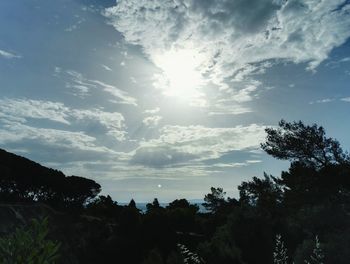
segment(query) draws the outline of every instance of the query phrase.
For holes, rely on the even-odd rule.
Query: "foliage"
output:
[[[182,255],[184,262],[184,264],[202,264],[203,262],[201,258],[195,253],[190,251],[186,246],[182,244],[179,244],[177,245],[181,255]]]
[[[289,123],[283,120],[279,121],[279,128],[266,128],[267,138],[265,143],[261,144],[261,147],[269,154],[279,159],[287,159],[293,161],[297,161],[318,168],[333,164],[337,164],[344,163],[347,158],[340,146],[339,142],[331,138],[326,137],[324,128],[315,124],[311,126],[303,124],[301,121]]]
[[[226,202],[225,198],[226,192],[223,191],[223,188],[217,188],[211,187],[211,193],[205,195],[204,199],[205,203],[203,203],[203,205],[207,210],[212,212],[214,213],[218,211]]]
[[[317,235],[315,238],[315,244],[314,248],[310,257],[310,261],[306,260],[305,261],[306,264],[324,264],[324,256],[323,251],[321,247],[319,240]]]
[[[133,200],[135,199],[131,199],[128,205],[128,207],[133,208],[137,209],[136,208],[136,202]]]
[[[288,264],[288,261],[287,250],[280,234],[277,234],[276,237],[275,248],[273,254],[273,263],[276,264]]]
[[[142,264],[163,264],[163,259],[160,252],[156,247],[155,249],[151,250],[149,254]]]
[[[278,206],[282,202],[283,196],[283,192],[281,188],[277,183],[278,181],[275,177],[264,174],[264,178],[262,179],[255,177],[249,182],[242,182],[238,187],[241,202],[253,205],[259,208],[270,208]]]
[[[158,199],[156,198],[155,197],[152,203],[150,203],[146,204],[146,207],[148,212],[154,210],[160,209],[160,205]]]
[[[72,176],[66,177],[62,172],[44,167],[25,158],[0,150],[0,170],[1,174],[0,181],[0,200],[10,202],[43,202],[52,206],[58,209],[81,209],[84,205],[95,197],[101,190],[101,185],[92,180],[76,176]]]
[[[50,264],[56,263],[58,256],[58,252],[60,244],[47,238],[48,232],[48,220],[46,218],[40,221],[33,219],[31,222],[30,226],[26,227],[17,228],[15,232],[5,237],[0,238],[0,255],[1,263],[6,264],[21,264],[25,263],[30,264]]]

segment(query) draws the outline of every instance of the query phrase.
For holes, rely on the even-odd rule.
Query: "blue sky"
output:
[[[243,180],[262,175],[264,171],[276,175],[288,167],[288,163],[271,159],[258,148],[265,137],[264,130],[265,126],[275,126],[282,117],[288,121],[298,120],[323,125],[329,136],[337,138],[345,149],[350,149],[349,129],[350,97],[350,2],[341,0],[310,0],[306,1],[290,0],[207,0],[122,0],[118,1],[68,0],[49,1],[41,0],[5,0],[0,3],[0,147],[67,173],[92,178],[102,185],[104,191],[120,202],[134,198],[138,201],[148,201],[156,197],[163,201],[179,198],[202,198],[212,186],[221,186],[232,196],[237,195],[236,186]]]

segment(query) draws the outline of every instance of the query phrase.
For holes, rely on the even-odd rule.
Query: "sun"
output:
[[[200,89],[204,82],[200,69],[203,62],[203,56],[199,53],[192,49],[187,49],[177,50],[174,49],[158,55],[154,58],[155,63],[161,70],[161,74],[156,75],[156,87],[162,89],[164,95],[169,96],[174,96],[186,100],[194,100],[204,96]]]

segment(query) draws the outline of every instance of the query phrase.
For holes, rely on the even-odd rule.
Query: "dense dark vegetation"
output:
[[[115,263],[176,264],[181,263],[236,264],[274,263],[275,236],[280,233],[289,256],[288,263],[302,264],[312,254],[314,239],[318,237],[324,256],[324,263],[341,264],[349,263],[350,255],[350,175],[350,162],[349,155],[343,151],[336,140],[326,137],[324,129],[316,125],[308,126],[300,122],[289,123],[281,120],[278,128],[268,128],[266,142],[261,145],[262,149],[277,159],[285,159],[291,162],[289,170],[282,172],[280,178],[265,174],[262,178],[254,177],[249,181],[240,183],[238,198],[227,198],[223,189],[213,187],[204,199],[207,212],[199,212],[198,206],[191,204],[185,199],[175,200],[165,207],[161,207],[157,199],[147,205],[147,211],[143,213],[138,210],[133,199],[128,206],[121,206],[109,196],[97,196],[101,189],[99,183],[77,176],[66,177],[62,172],[46,168],[29,160],[0,150],[0,199],[2,203],[0,210],[1,216],[15,212],[13,219],[3,216],[0,220],[2,236],[11,233],[17,220],[21,218],[18,224],[26,224],[27,218],[48,216],[50,241],[60,241],[58,263]],[[188,249],[197,254],[197,262],[193,262],[185,256]]]

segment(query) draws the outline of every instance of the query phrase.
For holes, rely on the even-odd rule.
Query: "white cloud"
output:
[[[36,100],[14,99],[0,99],[0,113],[5,116],[9,119],[14,120],[21,120],[25,123],[28,118],[39,119],[46,119],[57,122],[65,124],[70,124],[68,118],[69,108],[64,105],[63,103],[47,101]]]
[[[57,146],[64,145],[68,145],[69,147],[76,148],[83,150],[98,150],[102,151],[104,149],[95,146],[94,144],[95,138],[87,135],[82,132],[73,132],[62,130],[55,129],[37,128],[17,123],[18,124],[13,123],[10,125],[5,125],[6,130],[2,129],[0,130],[1,140],[1,144],[23,140],[28,140],[39,139],[48,144]]]
[[[95,87],[93,86],[95,85],[90,84],[88,80],[84,78],[82,74],[78,72],[70,70],[66,71],[66,73],[70,78],[72,80],[67,81],[66,86],[68,88],[73,89],[73,95],[77,96],[81,98],[84,98],[90,95],[90,89]],[[61,68],[55,68],[55,73],[57,74],[61,74],[62,70]]]
[[[112,71],[112,69],[106,65],[102,64],[101,63],[101,67],[108,71]]]
[[[70,126],[82,125],[81,122],[82,122],[88,125],[94,122],[105,128],[106,134],[112,136],[119,141],[125,140],[126,131],[125,130],[124,118],[122,114],[118,112],[106,112],[100,109],[72,109],[59,102],[36,100],[14,99],[0,99],[0,117],[2,117],[0,123],[9,124],[20,124],[29,123],[33,119],[44,119]]]
[[[250,81],[250,83],[243,88],[239,90],[225,90],[221,99],[218,99],[217,102],[218,104],[223,105],[222,103],[232,102],[235,103],[242,103],[252,101],[255,96],[256,98],[256,94],[257,89],[261,84],[260,82],[254,81]]]
[[[156,115],[154,116],[149,116],[144,118],[142,122],[147,126],[153,127],[158,125],[159,123],[162,118],[161,116]]]
[[[123,104],[128,104],[137,106],[137,100],[134,98],[128,95],[128,93],[112,85],[104,83],[104,82],[97,80],[90,80],[90,82],[91,82],[98,85],[100,87],[106,92],[118,99],[117,101],[113,101],[115,102]]]
[[[39,160],[43,162],[50,162],[54,161],[59,163],[61,169],[62,165],[68,162],[81,161],[86,161],[109,160],[118,158],[118,153],[104,146],[99,145],[95,137],[90,136],[80,131],[76,132],[49,128],[39,128],[19,123],[13,123],[0,126],[0,145],[4,145],[7,149],[26,148],[30,149],[30,153]]]
[[[132,159],[137,159],[138,163],[144,162],[143,165],[152,167],[155,163],[159,166],[159,159],[154,157],[163,157],[163,161],[165,165],[187,161],[195,161],[199,162],[210,159],[217,159],[226,153],[232,151],[257,149],[265,137],[264,126],[253,124],[248,126],[238,126],[231,128],[212,128],[200,126],[173,126],[167,125],[160,129],[160,134],[159,138],[141,142],[139,147],[136,151],[131,153]]]
[[[141,46],[146,54],[157,66],[157,59],[171,49],[181,51],[191,50],[196,54],[201,54],[203,58],[198,65],[197,69],[207,81],[211,81],[224,89],[231,88],[239,95],[239,88],[228,86],[227,79],[239,81],[246,80],[249,75],[263,73],[265,69],[272,65],[270,61],[286,60],[296,63],[306,62],[308,69],[313,70],[323,61],[327,58],[332,49],[343,44],[350,35],[350,22],[349,15],[350,5],[342,0],[310,0],[306,1],[298,0],[253,0],[249,1],[235,0],[202,1],[196,0],[171,0],[167,1],[157,0],[153,1],[143,0],[119,0],[116,6],[107,9],[105,14],[116,29],[123,34],[127,42]],[[247,99],[252,99],[246,94],[242,95]]]
[[[316,104],[329,103],[334,101],[336,99],[330,98],[323,98],[325,99],[321,99],[314,101],[312,101],[308,104]]]
[[[3,50],[0,49],[0,57],[6,58],[7,59],[20,58],[23,56],[13,53]]]
[[[160,108],[159,107],[155,107],[157,108],[145,110],[144,113],[147,114],[155,114],[159,112],[160,110]]]
[[[340,101],[349,102],[350,102],[350,97],[345,97],[340,99],[342,100]]]
[[[344,57],[346,58],[342,58],[341,60],[338,61],[342,63],[346,62],[350,62],[350,57]]]
[[[246,166],[249,164],[242,162],[238,162],[236,163],[219,163],[211,165],[212,167],[225,168],[237,168]]]
[[[246,162],[249,164],[261,163],[263,161],[261,160],[247,160]]]
[[[213,106],[208,114],[211,116],[220,115],[236,115],[248,113],[252,112],[253,111],[249,108],[238,104],[233,104],[235,105],[230,104],[231,101],[227,101],[229,102],[222,103],[218,103]]]
[[[89,95],[91,89],[101,89],[105,92],[111,95],[115,98],[110,100],[111,102],[121,104],[125,104],[137,106],[137,100],[126,92],[120,89],[113,85],[103,82],[99,80],[89,79],[85,77],[80,73],[69,69],[66,73],[71,80],[67,82],[66,87],[74,89],[75,91],[74,95],[84,98]],[[54,73],[61,73],[61,68],[58,72]]]
[[[90,120],[98,122],[107,129],[106,134],[112,136],[119,141],[124,141],[127,133],[124,129],[125,129],[124,118],[122,114],[117,112],[105,112],[100,109],[82,110],[76,110],[76,109],[71,112],[72,117],[76,118],[77,120],[81,120],[85,122],[89,122]]]

